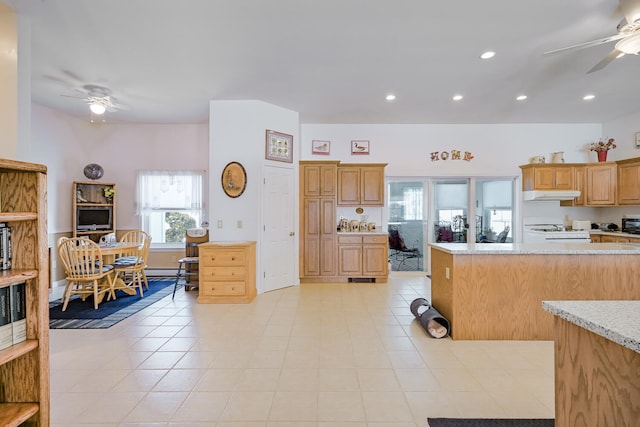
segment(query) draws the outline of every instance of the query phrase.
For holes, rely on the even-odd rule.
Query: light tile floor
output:
[[[427,427],[427,417],[463,417],[554,418],[553,343],[549,341],[458,341],[430,338],[413,318],[408,306],[415,297],[430,298],[430,282],[426,277],[392,276],[388,284],[306,284],[258,295],[251,304],[196,304],[196,293],[179,290],[173,302],[170,296],[107,330],[51,330],[51,414],[53,427],[177,426],[246,427]]]

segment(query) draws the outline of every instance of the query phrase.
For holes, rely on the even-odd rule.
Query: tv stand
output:
[[[87,237],[96,242],[105,234],[114,233],[116,229],[116,204],[115,183],[97,182],[80,182],[74,181],[72,191],[72,228],[74,237]],[[110,219],[108,224],[100,224],[100,227],[93,227],[79,223],[79,212],[84,208],[102,208],[106,208],[111,210]]]

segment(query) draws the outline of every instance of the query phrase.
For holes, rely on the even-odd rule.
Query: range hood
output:
[[[535,190],[531,191],[523,191],[523,201],[555,201],[572,200],[580,196],[580,191],[574,190]]]

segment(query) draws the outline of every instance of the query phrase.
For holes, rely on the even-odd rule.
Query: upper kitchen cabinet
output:
[[[338,185],[337,204],[344,206],[384,206],[385,201],[384,190],[384,169],[387,164],[339,164],[337,170],[337,179]]]
[[[616,163],[594,163],[586,165],[586,184],[587,187],[586,206],[612,206],[616,204],[616,185],[617,167]]]
[[[574,199],[570,200],[566,200],[560,201],[560,206],[584,206],[586,198],[586,166],[574,166],[574,190],[580,191],[580,195]]]
[[[520,166],[522,171],[522,177],[523,191],[538,190],[574,190],[574,166],[569,164],[532,164]]]
[[[322,162],[312,161],[314,162],[301,161],[299,165],[303,165],[303,174],[302,181],[304,185],[303,192],[303,197],[327,197],[336,196],[337,192],[337,166],[340,161],[332,161]]]
[[[640,158],[635,158],[631,159],[623,160],[617,162],[617,181],[618,185],[617,190],[617,203],[620,205],[640,205]]]

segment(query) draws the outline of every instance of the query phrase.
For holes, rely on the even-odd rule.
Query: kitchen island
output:
[[[640,415],[640,301],[543,301],[542,308],[555,316],[555,423],[556,427],[591,426],[628,426],[637,425]]]
[[[543,300],[640,300],[640,245],[605,243],[583,244],[525,244],[431,243],[430,247],[432,276],[431,283],[432,304],[451,324],[451,338],[463,340],[553,340],[553,316],[542,309],[541,304]]]

